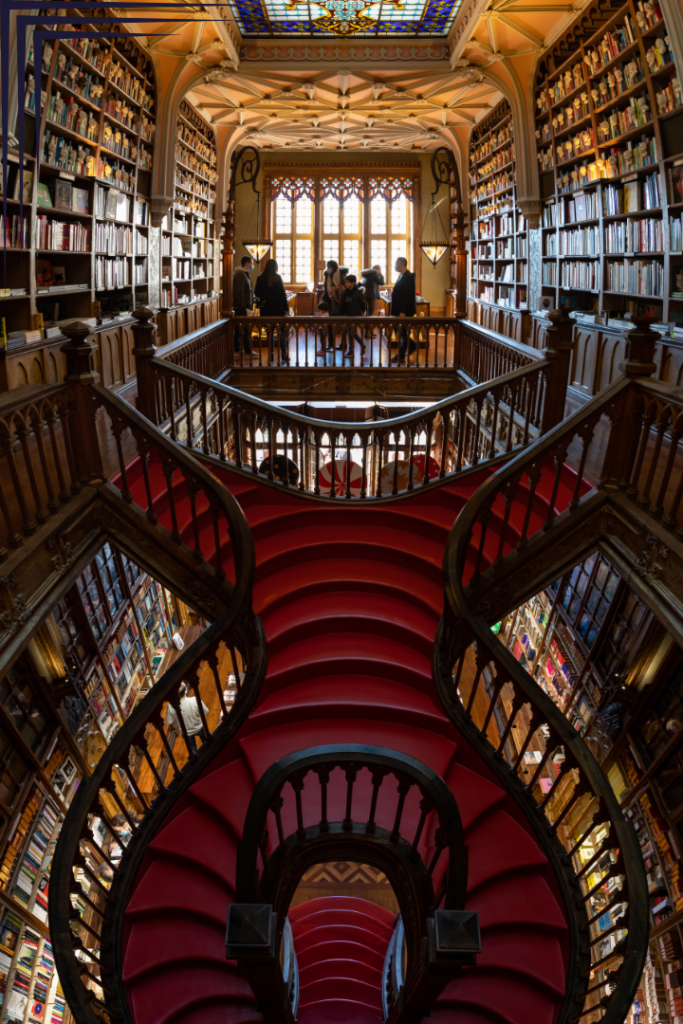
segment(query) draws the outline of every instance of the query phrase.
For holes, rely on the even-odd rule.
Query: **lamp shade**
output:
[[[420,241],[420,248],[434,266],[437,264],[448,248],[448,243],[444,242],[426,241]]]
[[[242,243],[247,252],[252,256],[256,263],[260,263],[262,259],[266,256],[272,245],[272,239],[245,239]]]

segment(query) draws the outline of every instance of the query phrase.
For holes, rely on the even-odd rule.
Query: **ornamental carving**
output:
[[[240,58],[245,61],[257,62],[304,61],[352,60],[363,61],[448,61],[448,46],[407,47],[399,46],[362,46],[348,48],[320,46],[283,47],[277,46],[270,48],[260,46],[246,47],[241,48]]]

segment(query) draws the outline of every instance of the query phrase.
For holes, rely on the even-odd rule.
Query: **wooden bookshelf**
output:
[[[565,47],[572,55],[556,67],[551,57],[541,64],[537,78],[535,127],[542,203],[542,294],[550,304],[609,314],[610,321],[622,319],[628,314],[652,313],[658,320],[683,322],[683,295],[675,297],[677,275],[683,271],[681,238],[683,206],[683,107],[676,65],[666,43],[668,32],[659,5],[629,0],[610,14],[591,36]]]
[[[20,214],[18,194],[19,154],[11,152],[8,188],[8,243],[14,242],[19,256],[8,261],[6,286],[18,294],[0,294],[0,316],[5,318],[7,331],[31,329],[35,314],[42,311],[47,324],[57,303],[57,319],[130,311],[147,302],[147,240],[155,127],[155,81],[151,62],[130,38],[108,40],[62,40],[46,45],[36,61],[31,51],[26,67],[24,121],[25,148],[24,169],[32,177],[24,182],[23,237],[16,237]],[[46,99],[39,111],[41,89]]]
[[[219,256],[215,217],[216,186],[218,180],[215,129],[185,100],[180,104],[177,127],[175,194],[173,207],[162,224],[162,291],[163,305],[166,309],[214,297],[219,292]]]
[[[475,301],[514,310],[527,310],[528,264],[528,245],[526,220],[516,205],[516,170],[513,123],[509,104],[505,100],[475,127],[470,140],[470,188],[471,222],[470,263],[468,294]]]

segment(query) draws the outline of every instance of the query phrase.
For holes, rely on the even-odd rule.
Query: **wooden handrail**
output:
[[[325,858],[327,849],[346,850],[349,860],[361,860],[371,846],[373,862],[381,866],[393,884],[403,911],[411,963],[419,959],[428,919],[441,904],[445,910],[463,910],[467,892],[468,865],[463,826],[457,802],[445,782],[426,764],[398,751],[367,745],[351,744],[313,747],[284,756],[265,770],[251,797],[238,850],[236,868],[236,903],[271,904],[283,923],[303,865]],[[337,782],[345,792],[345,812],[342,821],[328,820],[330,778],[337,769],[344,775]],[[405,801],[414,787],[419,795],[419,820],[406,826]],[[386,799],[394,800],[398,791],[391,829],[376,822]],[[358,775],[367,771],[372,789],[370,802],[357,796]],[[284,822],[297,822],[294,831],[286,835]],[[275,828],[268,832],[268,822],[274,820]]]
[[[646,515],[662,529],[680,533],[679,509],[683,488],[683,396],[680,391],[639,376],[652,372],[656,334],[647,328],[631,331],[623,377],[500,469],[480,487],[453,525],[444,556],[446,603],[435,646],[435,678],[444,707],[516,797],[560,873],[566,912],[573,929],[568,995],[559,1020],[621,1024],[635,995],[647,951],[649,911],[645,870],[635,831],[625,818],[608,781],[583,738],[573,729],[566,717],[489,628],[497,618],[549,584],[597,546],[589,525],[618,495],[620,514]],[[531,528],[541,476],[550,492],[549,508],[541,530]],[[594,459],[595,487],[582,480],[589,457]],[[566,476],[565,462],[571,454],[579,473],[570,481]],[[508,511],[515,502],[523,511],[511,525]],[[595,441],[598,425],[603,431],[608,417],[607,440]],[[555,508],[562,487],[564,512]]]
[[[272,482],[277,479],[287,489],[331,500],[377,500],[409,493],[471,468],[482,466],[530,443],[543,425],[549,361],[541,359],[480,385],[466,390],[419,411],[391,419],[361,423],[324,421],[276,407],[241,391],[154,358],[148,366],[155,379],[154,415],[173,439],[203,457],[259,475]]]

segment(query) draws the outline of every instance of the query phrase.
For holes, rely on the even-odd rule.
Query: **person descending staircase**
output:
[[[373,508],[317,501],[212,465],[212,469],[242,505],[255,538],[257,564],[253,609],[261,616],[268,642],[268,671],[259,702],[243,727],[184,795],[152,841],[125,910],[123,977],[134,1024],[247,1024],[261,1020],[252,991],[233,962],[226,961],[224,941],[228,906],[234,899],[236,854],[250,798],[261,775],[279,756],[321,744],[365,743],[398,751],[424,761],[446,781],[459,806],[469,853],[468,907],[479,912],[483,946],[475,967],[467,967],[444,991],[431,1015],[436,1024],[553,1024],[564,994],[568,957],[568,933],[557,881],[522,812],[446,716],[437,698],[431,671],[434,637],[443,606],[442,558],[448,531],[467,500],[486,477],[486,472]],[[380,969],[393,924],[384,910],[364,901],[315,900],[290,911],[301,972],[301,1022],[310,1024],[381,1024]],[[171,527],[166,484],[160,465],[149,463],[154,509],[162,522]],[[548,470],[537,485],[530,532],[542,527],[553,477]],[[131,465],[127,479],[135,501],[148,506],[139,466]],[[181,516],[180,531],[190,531],[189,501],[175,483]],[[210,553],[214,535],[208,508],[203,515],[202,550]],[[576,479],[568,468],[555,507],[567,502]],[[342,780],[331,780],[330,806],[340,806]],[[499,523],[490,525],[486,551],[497,551]],[[378,808],[378,822],[391,816],[391,808]],[[522,525],[513,506],[509,523]]]

